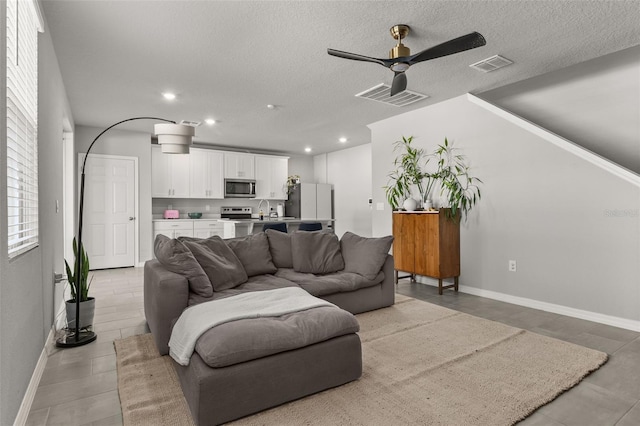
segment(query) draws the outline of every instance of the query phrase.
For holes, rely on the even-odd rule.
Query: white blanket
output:
[[[274,317],[322,306],[336,306],[326,301],[312,296],[303,289],[295,287],[288,287],[279,289],[244,293],[226,298],[203,303],[187,308],[178,319],[172,331],[169,343],[170,355],[175,361],[184,366],[188,365],[197,341],[201,335],[211,328],[221,324],[241,319],[265,317]]]

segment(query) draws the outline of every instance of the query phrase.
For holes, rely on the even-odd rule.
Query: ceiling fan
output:
[[[405,72],[412,65],[421,62],[461,52],[486,45],[485,39],[479,32],[474,32],[448,41],[422,51],[414,55],[410,55],[410,49],[402,44],[402,39],[406,37],[410,29],[408,25],[400,24],[393,26],[390,30],[391,34],[398,42],[396,46],[389,51],[389,59],[380,59],[332,49],[327,49],[328,54],[334,56],[354,60],[377,63],[387,68],[391,69],[394,73],[390,94],[392,96],[405,90],[407,85],[407,80]]]

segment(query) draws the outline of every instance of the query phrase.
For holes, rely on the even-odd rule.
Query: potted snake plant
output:
[[[79,328],[84,329],[92,326],[95,310],[95,298],[87,296],[88,294],[93,276],[89,280],[89,259],[87,254],[83,247],[78,248],[75,237],[73,240],[73,251],[75,258],[73,270],[66,259],[65,262],[66,270],[71,293],[71,299],[66,301],[67,327],[70,329],[75,329],[76,311],[76,301],[78,297],[80,304],[80,313]],[[82,258],[82,267],[77,276],[75,274],[77,263]]]

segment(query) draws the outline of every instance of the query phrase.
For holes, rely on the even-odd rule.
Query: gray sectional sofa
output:
[[[201,334],[187,366],[174,362],[179,379],[195,422],[200,425],[220,424],[357,379],[362,373],[361,348],[355,314],[392,305],[394,301],[393,258],[388,253],[393,237],[364,238],[348,232],[339,240],[334,234],[301,231],[290,234],[268,229],[267,232],[226,240],[215,237],[204,240],[185,238],[174,240],[159,236],[155,243],[156,260],[146,262],[144,270],[144,306],[146,319],[159,351],[163,355],[168,353],[172,329],[185,309],[210,301],[228,302],[238,298],[228,298],[253,292],[278,291],[291,287],[303,289],[310,294],[338,306],[322,306],[273,318],[249,318],[220,325]],[[270,293],[257,293],[259,297]]]

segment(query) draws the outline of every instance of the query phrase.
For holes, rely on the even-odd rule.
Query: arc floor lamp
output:
[[[79,280],[83,260],[82,249],[83,210],[84,206],[85,170],[88,156],[92,148],[101,136],[111,129],[123,123],[136,120],[155,120],[167,122],[153,126],[163,153],[172,154],[188,154],[192,139],[195,134],[195,127],[178,124],[174,121],[155,117],[135,117],[120,121],[106,128],[90,144],[84,159],[81,170],[78,227],[76,238],[78,250],[74,273]],[[80,292],[78,287],[76,292],[75,321],[75,329],[66,333],[56,341],[56,346],[63,348],[81,346],[94,341],[97,337],[95,332],[87,330],[81,332],[80,325]]]

